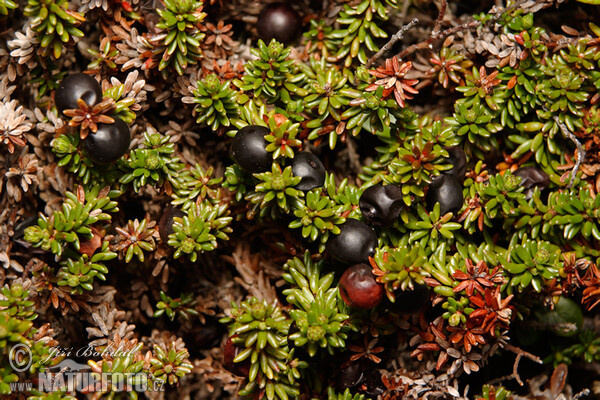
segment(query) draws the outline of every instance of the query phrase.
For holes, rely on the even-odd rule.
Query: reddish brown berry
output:
[[[223,365],[227,370],[236,375],[246,377],[249,375],[250,367],[250,360],[248,359],[238,363],[236,363],[233,361],[238,354],[242,351],[242,348],[234,343],[231,339],[238,335],[234,335],[233,337],[228,338],[225,344],[223,352]]]
[[[376,278],[373,274],[370,266],[366,264],[357,264],[347,269],[343,274],[340,280],[339,287],[340,294],[345,303],[354,308],[366,309],[370,309],[376,306],[382,301],[384,294],[384,289],[383,285],[377,282]]]

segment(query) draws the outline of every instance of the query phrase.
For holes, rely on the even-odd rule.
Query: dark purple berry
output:
[[[399,217],[402,207],[402,197],[403,199],[402,189],[396,185],[388,185],[384,186],[380,184],[367,188],[360,197],[359,204],[360,209],[367,222],[373,225],[378,226],[387,227],[393,224]]]
[[[57,108],[61,113],[67,109],[75,109],[79,108],[77,102],[79,99],[83,99],[87,105],[92,106],[101,102],[103,95],[100,83],[90,76],[82,73],[77,73],[68,76],[63,80],[55,92],[55,101]]]
[[[370,309],[378,305],[382,300],[384,296],[384,286],[376,281],[376,277],[372,272],[372,268],[366,264],[358,264],[350,267],[343,273],[339,283],[339,292],[344,302],[351,307],[363,309]]]
[[[327,245],[327,249],[330,255],[339,261],[348,264],[359,264],[367,261],[369,256],[373,254],[377,245],[377,236],[374,230],[362,222],[352,218],[348,218],[345,223],[340,226],[340,234],[330,236]]]
[[[448,212],[456,213],[463,207],[463,196],[461,184],[459,182],[456,178],[450,175],[440,175],[432,181],[428,187],[426,198],[427,210],[432,211],[436,203],[440,202],[440,216],[444,215]]]
[[[520,177],[521,181],[520,186],[524,188],[523,192],[526,196],[527,200],[531,199],[536,187],[541,191],[549,186],[550,182],[549,175],[542,170],[538,168],[531,166],[527,166],[517,169],[514,173],[514,175]]]
[[[165,210],[159,221],[158,230],[159,228],[159,235],[163,243],[167,243],[169,239],[170,234],[174,233],[173,226],[174,218],[176,217],[181,218],[186,215],[183,211],[175,207],[169,206]]]
[[[223,365],[225,369],[238,376],[246,377],[249,375],[250,367],[250,360],[249,358],[241,362],[237,363],[233,361],[237,355],[241,352],[242,348],[234,343],[233,344],[232,338],[238,335],[234,335],[233,337],[229,337],[225,344],[223,352]]]
[[[243,169],[253,173],[264,172],[271,169],[273,159],[271,154],[266,149],[267,143],[265,136],[270,133],[269,129],[263,126],[253,125],[249,125],[239,130],[233,140],[232,147],[232,156],[236,163]]]
[[[272,3],[264,7],[259,16],[257,22],[257,27],[260,38],[268,43],[273,38],[279,42],[284,43],[288,43],[294,40],[299,36],[302,26],[302,20],[299,14],[288,4],[281,2]]]
[[[296,185],[296,189],[303,191],[308,191],[318,187],[322,187],[325,181],[326,173],[325,167],[319,159],[313,154],[309,152],[298,152],[294,157],[291,164],[293,174],[298,177],[303,177],[300,183]]]
[[[452,168],[441,173],[448,175],[454,176],[460,182],[464,181],[465,176],[467,168],[466,165],[467,164],[466,155],[464,151],[461,147],[457,146],[454,146],[445,148],[449,155],[447,162],[452,165]]]
[[[130,131],[128,126],[125,122],[118,118],[114,118],[114,123],[110,124],[98,123],[96,132],[90,132],[84,140],[84,146],[87,156],[97,163],[103,164],[112,162],[118,159],[128,151],[130,143]]]

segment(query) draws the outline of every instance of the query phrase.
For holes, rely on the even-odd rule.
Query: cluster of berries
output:
[[[130,131],[128,125],[116,116],[113,123],[100,123],[95,126],[91,133],[84,138],[83,144],[87,157],[100,164],[111,163],[119,158],[128,151],[130,143]],[[85,108],[93,107],[103,100],[102,86],[92,77],[82,73],[76,73],[65,78],[55,92],[55,101],[58,111],[65,115],[65,111],[81,109],[81,101]],[[81,117],[91,119],[92,115],[84,115]]]

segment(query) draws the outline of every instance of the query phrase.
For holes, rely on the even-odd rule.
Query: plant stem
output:
[[[384,52],[389,50],[395,43],[402,39],[404,33],[410,29],[417,24],[418,20],[416,17],[407,24],[401,27],[390,39],[379,51],[368,60],[366,64],[366,68],[370,68],[374,61],[376,61]]]

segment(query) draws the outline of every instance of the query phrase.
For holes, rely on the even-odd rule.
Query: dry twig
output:
[[[441,3],[440,8],[436,22],[434,28],[431,33],[431,36],[436,36],[439,34],[444,17],[446,12],[447,6],[447,0],[442,0]]]
[[[404,33],[410,29],[417,24],[418,20],[416,17],[407,24],[401,27],[379,51],[374,55],[370,58],[366,64],[366,69],[370,68],[374,61],[376,61],[384,52],[389,50],[395,43],[402,39]]]
[[[443,0],[440,9],[434,28],[428,38],[421,42],[410,46],[398,54],[397,57],[401,59],[417,51],[429,48],[434,41],[439,39],[443,39],[460,31],[476,28],[481,25],[481,21],[473,21],[440,31],[442,22],[446,11],[447,5],[446,0]],[[500,19],[503,14],[519,7],[528,0],[521,0],[508,7],[503,9],[497,9],[495,5],[489,12],[494,14],[487,23],[488,24],[492,23]]]
[[[557,116],[553,116],[554,121],[559,127],[563,135],[574,143],[577,149],[577,156],[572,170],[570,176],[569,184],[567,186],[569,189],[573,186],[577,173],[581,165],[585,161],[586,152],[583,146],[579,141],[575,135],[566,127],[564,123],[560,122],[559,118]]]
[[[502,343],[501,347],[512,352],[516,354],[517,356],[513,365],[513,373],[511,376],[518,382],[520,386],[523,386],[523,383],[518,373],[518,366],[521,359],[524,356],[537,363],[542,365],[543,361],[540,358],[534,355],[508,343]]]

